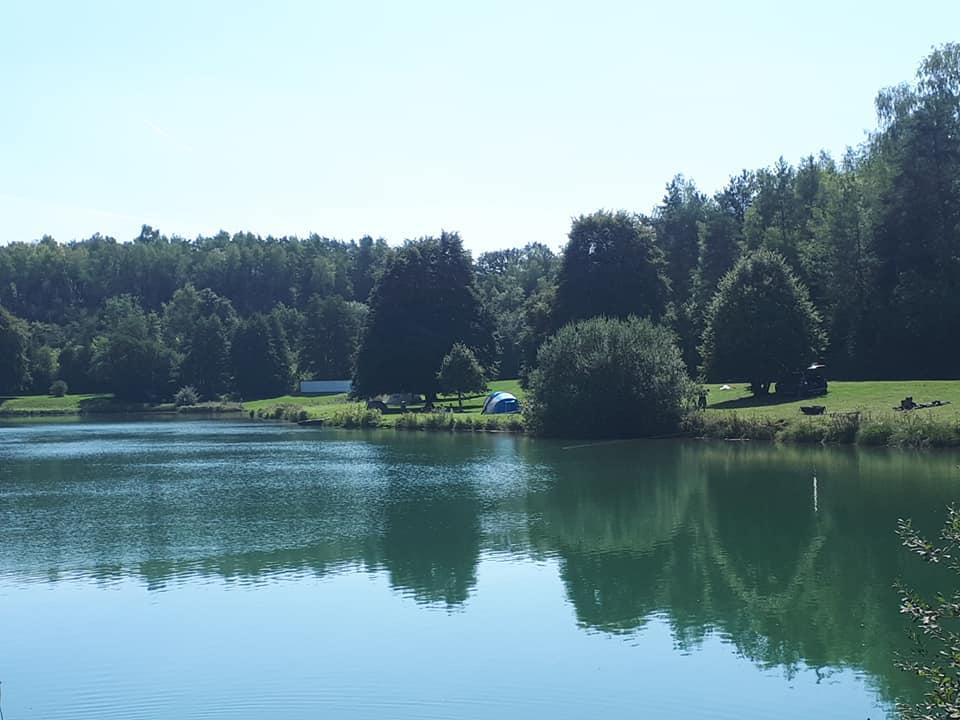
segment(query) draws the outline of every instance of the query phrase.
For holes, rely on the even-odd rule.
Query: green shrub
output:
[[[952,447],[960,445],[960,430],[955,419],[939,418],[917,412],[902,415],[893,425],[893,431],[888,441],[890,445],[915,448],[938,447]]]
[[[184,386],[177,391],[174,397],[174,404],[178,407],[194,405],[199,401],[197,390],[192,386]]]
[[[683,434],[704,438],[771,441],[782,435],[788,426],[784,421],[772,419],[761,416],[744,416],[734,412],[715,413],[689,413],[683,420],[680,429]]]
[[[424,428],[428,430],[452,430],[455,422],[453,413],[435,412],[426,415],[423,424]]]
[[[337,410],[333,415],[330,421],[332,425],[348,428],[375,428],[380,426],[382,421],[382,415],[380,411],[376,409],[368,409],[364,403],[353,403]]]
[[[890,440],[895,430],[894,424],[892,418],[882,417],[866,417],[861,422],[859,430],[857,434],[856,441],[857,445],[870,446],[885,446],[890,444]]]
[[[476,423],[474,417],[467,415],[469,416],[458,416],[454,418],[453,430],[460,432],[473,432],[476,428]]]
[[[824,442],[847,444],[856,442],[862,422],[862,415],[858,412],[849,412],[847,413],[834,413],[828,416],[825,427]]]
[[[631,318],[624,320],[595,318],[565,325],[556,335],[545,342],[538,353],[538,366],[530,378],[531,391],[526,414],[529,429],[538,434],[553,436],[606,437],[640,437],[674,432],[678,429],[685,409],[690,405],[694,391],[672,332],[645,319]]]
[[[49,389],[49,395],[55,397],[64,397],[68,391],[68,385],[64,380],[58,379],[52,383]]]
[[[263,407],[256,410],[256,416],[261,419],[276,420],[284,420],[294,422],[307,417],[306,411],[302,406],[294,404],[282,404],[273,406]],[[251,409],[251,417],[253,417],[253,412]]]
[[[822,421],[807,419],[802,419],[785,425],[776,433],[776,439],[782,442],[795,443],[824,443],[827,432],[826,424]]]
[[[960,418],[950,418],[916,412],[895,417],[886,415],[874,416],[857,412],[833,414],[825,417],[796,419],[792,421],[774,420],[759,416],[745,417],[731,413],[691,413],[683,419],[682,432],[690,436],[723,439],[740,439],[775,440],[794,443],[825,443],[856,444],[864,446],[888,446],[916,448],[960,447]]]
[[[422,428],[423,425],[417,413],[402,413],[396,420],[394,426],[396,428],[402,429],[417,430]]]

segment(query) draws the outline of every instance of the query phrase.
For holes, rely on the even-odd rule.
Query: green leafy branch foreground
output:
[[[900,612],[911,620],[915,649],[914,658],[902,658],[897,665],[902,669],[913,673],[925,681],[928,688],[923,701],[916,705],[902,705],[898,708],[904,720],[935,720],[960,718],[960,636],[954,628],[960,616],[960,591],[954,590],[947,595],[938,595],[932,599],[923,598],[900,583],[901,597]],[[922,537],[908,520],[900,520],[897,529],[904,546],[928,564],[948,567],[954,573],[960,573],[960,559],[956,554],[960,544],[960,512],[951,506],[937,545]]]

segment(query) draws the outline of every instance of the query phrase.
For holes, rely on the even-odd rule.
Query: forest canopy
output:
[[[788,372],[820,359],[834,378],[957,378],[960,348],[960,188],[960,44],[946,44],[923,58],[914,81],[881,90],[876,98],[877,125],[865,141],[835,158],[821,151],[792,164],[782,157],[763,169],[731,169],[730,181],[711,196],[682,174],[668,180],[662,201],[649,212],[602,211],[574,219],[565,250],[559,253],[541,243],[471,256],[454,233],[412,240],[397,249],[372,236],[348,241],[319,237],[263,237],[244,232],[182,239],[146,225],[128,242],[98,235],[61,244],[49,237],[0,245],[0,393],[47,392],[55,380],[64,380],[71,392],[106,391],[132,399],[169,400],[180,386],[194,386],[202,396],[279,394],[292,389],[297,378],[339,379],[354,376],[370,391],[416,388],[434,393],[442,359],[457,342],[472,349],[488,377],[524,377],[535,369],[538,348],[566,322],[596,317],[642,316],[673,331],[689,373],[723,371],[709,380],[750,381],[749,368],[715,363],[700,352],[716,346],[717,291],[742,257],[773,252],[805,310],[796,317],[817,317],[815,342],[795,343],[797,357],[778,358],[779,371]],[[782,327],[774,315],[767,328]]]

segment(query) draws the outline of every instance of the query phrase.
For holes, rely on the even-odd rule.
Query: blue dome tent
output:
[[[510,393],[501,391],[497,391],[490,394],[485,401],[482,410],[482,414],[503,414],[516,413],[520,411],[519,403],[516,397]]]

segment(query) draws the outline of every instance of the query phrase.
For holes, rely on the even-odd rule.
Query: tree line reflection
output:
[[[1,478],[8,490],[0,532],[0,567],[35,576],[42,562],[45,579],[55,581],[75,572],[105,581],[136,575],[155,591],[201,575],[254,584],[292,573],[324,575],[347,569],[386,573],[394,590],[423,603],[455,608],[477,591],[477,568],[486,553],[554,558],[580,625],[604,633],[634,633],[655,617],[668,621],[679,646],[691,650],[712,633],[728,638],[744,656],[766,667],[850,667],[868,672],[884,697],[914,696],[913,681],[893,668],[895,653],[908,649],[893,584],[899,577],[924,590],[934,581],[900,551],[894,531],[896,518],[909,514],[920,528],[938,528],[957,478],[951,457],[691,443],[630,443],[565,450],[557,445],[514,440],[375,436],[341,466],[313,459],[308,446],[291,452],[272,470],[242,462],[221,464],[215,448],[185,471],[175,464],[139,465],[137,482],[118,485],[109,461],[80,463],[54,458],[9,466]]]

